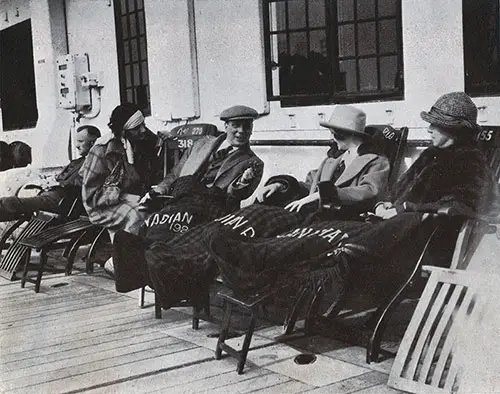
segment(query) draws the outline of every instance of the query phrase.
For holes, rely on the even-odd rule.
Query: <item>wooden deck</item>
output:
[[[280,327],[270,327],[256,331],[245,370],[243,375],[236,374],[236,361],[228,356],[219,361],[214,359],[215,338],[210,335],[218,331],[217,325],[202,321],[198,332],[191,329],[189,310],[180,308],[163,312],[163,320],[154,319],[153,308],[138,309],[137,293],[119,294],[115,292],[113,282],[99,272],[93,275],[77,274],[72,276],[48,275],[44,277],[40,293],[35,295],[32,284],[21,290],[19,282],[9,282],[0,278],[0,392],[5,393],[187,393],[211,392],[218,393],[291,393],[300,392],[323,393],[399,393],[385,385],[393,359],[369,366],[364,363],[364,349],[329,339],[316,337],[299,339],[291,344],[276,343],[274,339],[280,332]],[[293,357],[303,351],[314,352],[317,356],[316,363],[299,366],[293,362]],[[241,338],[232,338],[232,342],[241,342]]]

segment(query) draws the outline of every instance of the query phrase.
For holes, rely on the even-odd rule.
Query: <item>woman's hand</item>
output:
[[[280,183],[272,183],[272,184],[264,186],[259,190],[257,192],[256,197],[258,201],[262,203],[264,200],[268,198],[273,194],[280,190],[282,186]]]
[[[397,215],[397,212],[392,203],[388,202],[384,202],[384,203],[378,205],[375,210],[375,215],[376,215],[384,219],[389,219]]]
[[[299,212],[302,208],[305,205],[312,202],[320,200],[319,199],[319,193],[314,193],[301,199],[292,202],[285,206],[285,209],[290,211],[291,212],[295,212],[293,211]]]

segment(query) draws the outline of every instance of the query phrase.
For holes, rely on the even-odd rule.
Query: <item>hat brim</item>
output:
[[[452,119],[448,119],[444,118],[438,114],[433,113],[425,111],[421,111],[420,115],[423,120],[430,124],[443,127],[443,128],[447,128],[460,127],[460,120],[454,121]],[[473,127],[472,131],[477,131],[482,128],[476,123],[472,123]]]
[[[371,135],[365,132],[361,132],[356,130],[344,128],[328,122],[322,121],[320,121],[320,125],[327,128],[332,129],[341,133],[351,134],[361,136],[371,137]]]
[[[258,117],[246,116],[237,116],[239,117],[222,118],[220,119],[223,121],[240,120],[254,120]]]

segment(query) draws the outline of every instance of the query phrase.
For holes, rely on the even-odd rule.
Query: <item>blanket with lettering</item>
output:
[[[253,238],[270,237],[294,228],[305,221],[306,217],[300,213],[291,213],[283,208],[254,204],[234,212],[225,214],[210,222],[196,226],[187,232],[179,234],[173,238],[155,241],[146,249],[145,253],[150,279],[159,297],[162,307],[167,308],[186,298],[196,303],[201,300],[218,273],[218,268],[213,259],[209,255],[206,240],[215,234],[228,232],[242,239]]]
[[[350,221],[319,221],[305,222],[288,230],[275,235],[262,238],[245,238],[225,229],[215,231],[205,238],[211,257],[217,264],[224,283],[237,294],[244,295],[260,292],[277,284],[296,283],[308,280],[312,286],[329,284],[330,286],[343,285],[348,275],[358,272],[360,268],[369,270],[374,281],[379,280],[383,283],[381,276],[385,276],[385,283],[395,283],[390,277],[401,277],[403,272],[409,273],[414,265],[425,240],[434,226],[428,221],[422,223],[422,213],[404,213],[384,221],[373,223]],[[395,255],[405,258],[394,259]],[[390,265],[397,261],[397,266]]]

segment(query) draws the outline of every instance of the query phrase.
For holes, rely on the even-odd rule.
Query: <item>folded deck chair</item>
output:
[[[60,203],[60,213],[53,213],[41,211],[36,213],[30,218],[24,218],[17,221],[5,231],[0,241],[0,245],[3,247],[12,233],[26,221],[28,222],[16,238],[7,248],[0,261],[0,276],[12,281],[16,278],[16,272],[21,263],[24,263],[28,257],[30,249],[20,242],[24,239],[39,233],[48,227],[71,219],[79,215],[83,209],[81,202],[78,198],[63,198]]]

